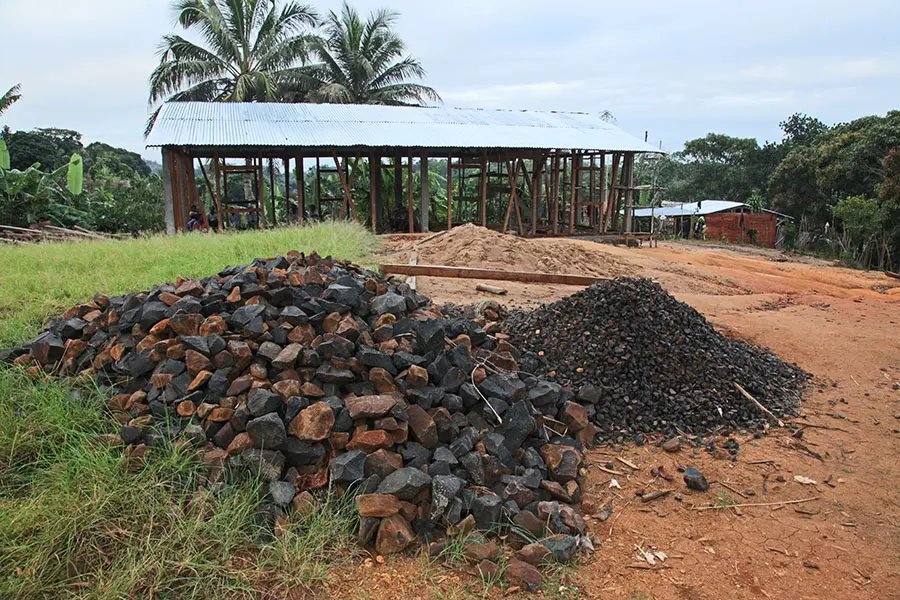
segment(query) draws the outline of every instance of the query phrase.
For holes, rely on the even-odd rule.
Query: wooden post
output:
[[[482,156],[480,163],[480,169],[481,173],[480,180],[480,212],[481,226],[486,228],[487,222],[487,209],[486,205],[487,197],[487,160],[485,156]]]
[[[537,232],[538,204],[540,200],[541,180],[541,172],[544,166],[545,157],[541,153],[539,161],[533,161],[532,184],[531,222],[531,235],[535,236]]]
[[[380,159],[373,154],[369,156],[369,176],[370,198],[370,222],[373,233],[377,231],[376,202],[376,191],[377,179],[376,175],[380,170]]]
[[[609,184],[609,193],[607,199],[607,208],[606,213],[602,215],[603,219],[601,223],[601,232],[605,233],[610,225],[613,221],[613,213],[616,202],[618,169],[620,158],[620,153],[613,153],[612,160]]]
[[[394,188],[392,209],[395,211],[402,206],[403,194],[403,177],[402,156],[398,155],[393,158],[393,180]],[[389,218],[388,222],[391,224],[392,218]],[[390,233],[390,226],[388,231]]]
[[[448,154],[447,165],[447,230],[452,229],[452,155]]]
[[[257,177],[257,202],[259,211],[258,214],[258,228],[262,230],[265,228],[265,208],[264,185],[264,170],[262,153],[259,154],[257,167],[255,170]]]
[[[600,170],[599,174],[600,190],[600,219],[603,220],[606,213],[608,200],[606,182],[606,168],[605,153],[601,153],[600,158]],[[600,222],[598,222],[597,226],[599,229]]]
[[[625,154],[625,170],[626,168],[625,183],[626,187],[625,196],[624,232],[628,234],[632,233],[632,219],[634,195],[633,189],[634,177],[634,166],[635,152],[630,152]]]
[[[298,203],[297,210],[297,221],[299,226],[304,224],[305,185],[304,178],[304,160],[302,156],[297,156],[295,160],[296,164],[296,173],[295,173],[297,188],[297,199]]]
[[[270,194],[270,201],[272,208],[273,212],[272,219],[272,223],[273,227],[277,225],[276,207],[275,200],[275,193],[274,170],[274,159],[270,157],[269,160],[269,172]]]
[[[409,233],[414,233],[415,228],[414,205],[413,155],[411,151],[408,156],[407,173],[407,197],[408,225]]]
[[[591,204],[589,208],[590,220],[591,225],[595,227],[600,217],[600,213],[596,206],[594,206],[595,200],[595,189],[596,185],[595,172],[595,155],[591,154],[589,162],[589,174],[588,183],[589,187],[588,198],[588,202]]]
[[[286,224],[290,224],[290,218],[291,214],[290,205],[290,160],[288,156],[283,159],[284,165],[284,179],[285,187],[284,196],[285,218]]]
[[[559,197],[560,163],[559,149],[556,149],[552,161],[552,167],[550,181],[552,192],[552,206],[548,201],[548,208],[552,208],[552,214],[551,218],[552,230],[553,235],[558,235]]]
[[[224,227],[223,217],[222,196],[220,184],[220,165],[218,151],[214,155],[214,168],[213,168],[215,180],[215,190],[217,209],[217,231],[221,233]]]
[[[570,200],[569,229],[570,234],[575,234],[575,216],[578,199],[578,162],[580,159],[580,155],[577,151],[573,151],[570,162],[571,164],[571,177]]]
[[[316,160],[315,199],[316,213],[317,217],[320,221],[322,217],[321,208],[321,185],[320,162],[320,157],[317,155]]]
[[[420,158],[420,177],[421,197],[420,220],[420,228],[422,232],[429,232],[430,204],[429,169],[428,155],[424,152]]]

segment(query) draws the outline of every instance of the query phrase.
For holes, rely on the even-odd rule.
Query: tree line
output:
[[[890,111],[884,116],[873,115],[830,126],[814,117],[798,113],[779,123],[784,135],[782,141],[760,144],[754,138],[741,138],[715,133],[686,142],[683,150],[663,158],[641,171],[641,183],[659,185],[666,200],[692,202],[710,199],[722,199],[746,203],[757,210],[768,209],[789,215],[793,220],[790,243],[798,249],[838,256],[858,266],[891,269],[900,263],[900,111]]]

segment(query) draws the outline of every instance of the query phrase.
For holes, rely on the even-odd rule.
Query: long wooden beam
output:
[[[607,278],[578,275],[519,271],[507,271],[488,269],[434,265],[383,264],[378,267],[384,274],[399,274],[411,276],[423,276],[470,279],[516,281],[530,283],[542,283],[566,285],[591,285]]]

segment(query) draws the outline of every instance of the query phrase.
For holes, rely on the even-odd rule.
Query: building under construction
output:
[[[427,231],[440,213],[440,227],[469,222],[522,235],[574,235],[580,233],[630,233],[636,190],[634,183],[635,155],[657,151],[595,114],[334,104],[229,103],[172,102],[164,104],[147,139],[147,146],[162,148],[166,224],[170,234],[187,230],[193,207],[205,213],[218,230],[246,224],[261,228],[286,222],[297,223],[319,218],[344,218],[364,221],[376,231]],[[433,198],[428,169],[440,166],[446,174],[446,196]],[[338,194],[325,195],[320,181],[324,172],[340,181]],[[389,170],[393,185],[385,192],[382,180],[384,170]],[[228,193],[235,186],[244,189],[242,194]],[[284,193],[276,199],[282,176]],[[315,185],[306,185],[309,176],[316,177]],[[204,204],[201,193],[212,200]]]

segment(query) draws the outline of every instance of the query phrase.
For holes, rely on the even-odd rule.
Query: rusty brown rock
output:
[[[508,562],[505,572],[505,576],[510,582],[521,586],[530,592],[538,590],[542,583],[542,576],[536,567],[521,560],[514,558]]]
[[[387,555],[401,552],[407,548],[415,539],[415,535],[408,522],[401,515],[397,514],[383,519],[379,525],[375,546],[377,552],[382,555]]]
[[[212,367],[210,360],[203,354],[194,350],[186,350],[184,354],[185,363],[188,371],[192,375],[196,375],[202,371],[210,370]]]
[[[412,404],[407,408],[408,426],[413,438],[427,448],[432,449],[436,447],[438,443],[438,437],[436,425],[434,419],[423,409],[418,405]]]
[[[205,386],[214,373],[208,370],[203,370],[198,373],[187,387],[188,392],[192,392],[197,390]]]
[[[355,433],[346,447],[349,450],[360,450],[368,454],[380,449],[389,449],[394,445],[392,437],[388,432],[378,429]]]
[[[369,380],[374,386],[376,390],[379,394],[389,394],[397,391],[397,388],[392,377],[389,372],[382,368],[378,367],[374,367],[369,370]]]
[[[254,441],[248,432],[241,432],[236,435],[227,447],[227,453],[232,456],[239,455],[253,447]]]
[[[388,414],[398,401],[394,396],[388,395],[373,395],[346,399],[345,403],[351,419],[366,419],[383,417]]]
[[[421,388],[428,384],[428,373],[426,369],[418,365],[411,365],[408,370],[406,377],[407,385],[412,388]]]
[[[400,512],[401,504],[400,500],[395,496],[388,494],[376,494],[364,494],[356,497],[356,504],[358,513],[363,517],[376,517],[380,518],[389,517]]]
[[[203,318],[201,314],[195,313],[190,314],[176,314],[169,319],[169,326],[174,333],[181,336],[190,336],[197,335]]]
[[[548,560],[551,553],[545,546],[539,543],[532,543],[525,546],[516,552],[516,558],[524,562],[534,566],[539,566]]]
[[[272,389],[274,392],[286,399],[292,396],[297,396],[301,395],[301,384],[299,380],[293,379],[286,379],[273,384]]]
[[[289,424],[289,433],[301,440],[318,441],[326,439],[331,433],[336,418],[331,408],[323,402],[317,402],[300,412]]]
[[[227,324],[221,316],[217,315],[210,315],[200,326],[199,331],[199,335],[204,336],[214,335],[216,334],[221,335],[228,331],[228,327]]]

